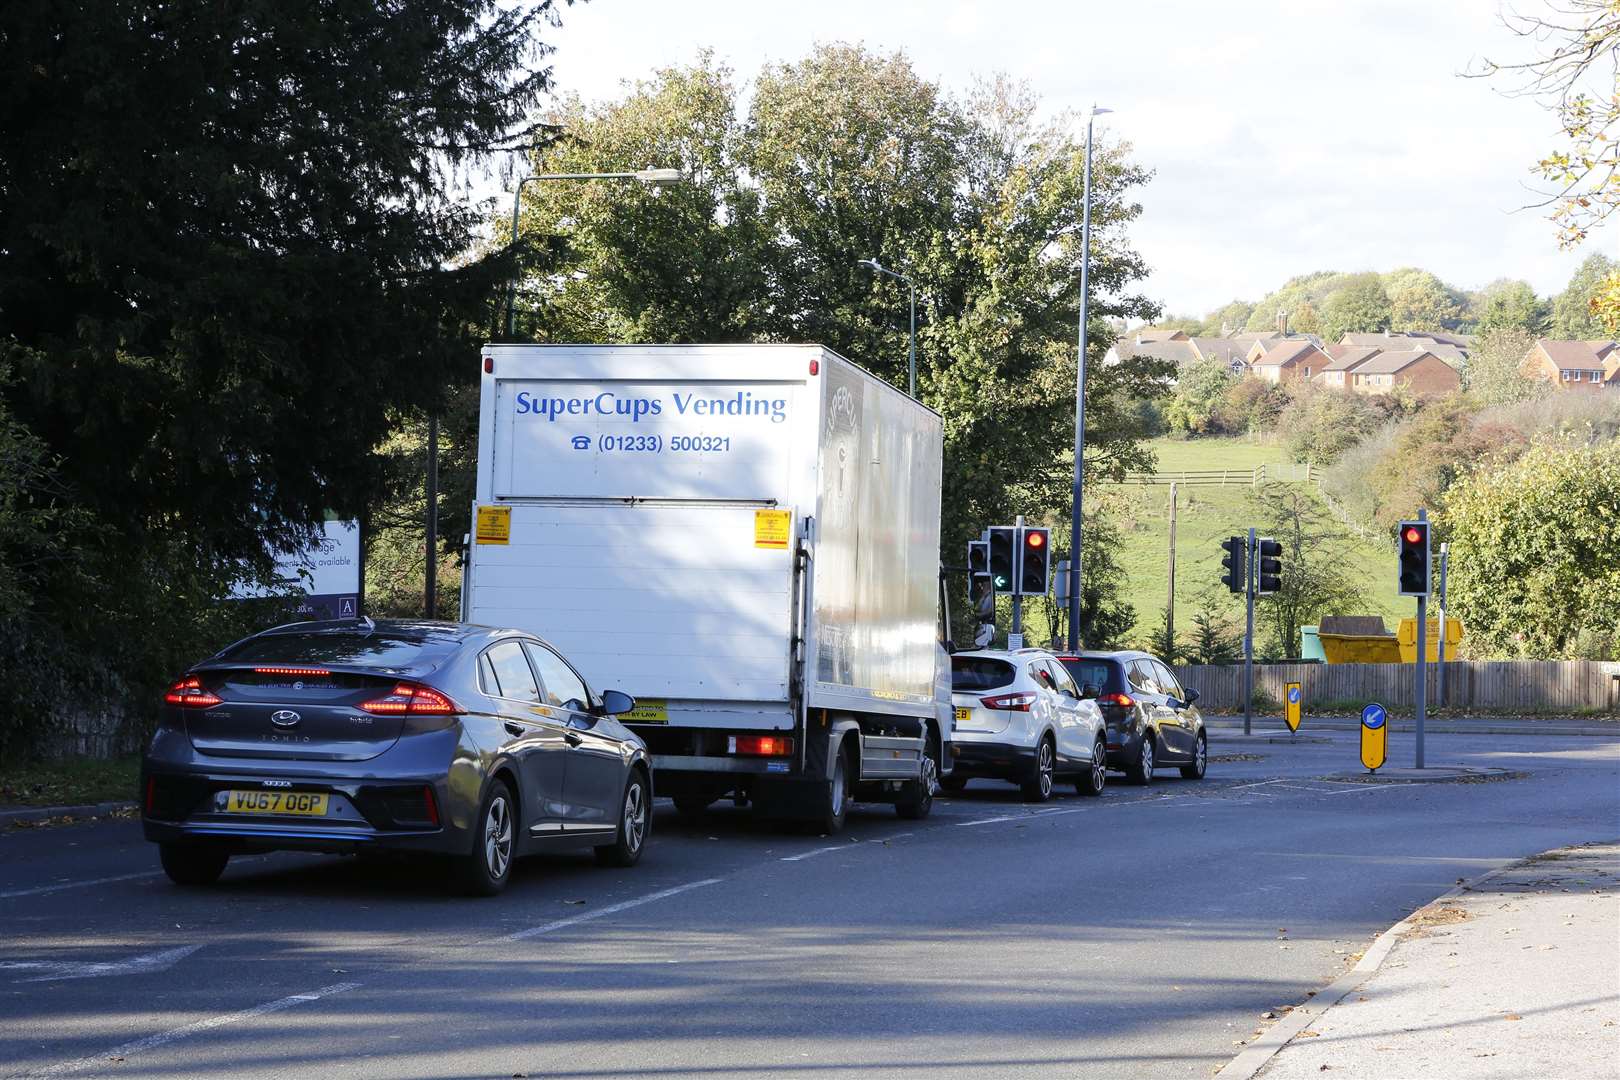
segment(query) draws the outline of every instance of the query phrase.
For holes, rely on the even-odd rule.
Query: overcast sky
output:
[[[1514,211],[1533,199],[1531,165],[1556,144],[1554,119],[1529,101],[1507,99],[1490,83],[1458,76],[1478,57],[1520,57],[1527,46],[1500,25],[1497,0],[1232,0],[1226,4],[1197,0],[1000,0],[994,3],[912,0],[595,0],[563,10],[564,26],[550,33],[558,87],[591,98],[616,97],[625,82],[691,59],[707,45],[747,80],[767,61],[797,60],[819,41],[856,41],[878,50],[903,49],[923,76],[963,89],[974,75],[1003,71],[1027,81],[1053,112],[1097,102],[1116,110],[1108,129],[1133,143],[1140,162],[1156,171],[1132,238],[1153,269],[1147,289],[1172,312],[1200,314],[1235,297],[1255,301],[1294,274],[1320,269],[1359,270],[1418,265],[1465,289],[1502,276],[1527,278],[1542,294],[1561,290],[1576,263],[1593,249],[1617,255],[1613,228],[1571,253],[1558,250],[1555,230],[1541,210]]]

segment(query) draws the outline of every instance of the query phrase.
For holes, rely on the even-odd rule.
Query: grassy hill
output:
[[[1201,593],[1214,589],[1219,609],[1241,625],[1243,614],[1242,598],[1228,593],[1220,583],[1221,540],[1258,523],[1250,501],[1251,487],[1245,482],[1222,486],[1182,485],[1178,491],[1176,562],[1176,622],[1178,639],[1190,636]],[[1169,486],[1127,486],[1108,489],[1123,504],[1118,519],[1126,542],[1120,560],[1130,577],[1127,597],[1138,613],[1134,639],[1143,641],[1157,625],[1167,601]],[[1250,470],[1262,464],[1286,465],[1289,457],[1279,444],[1240,438],[1202,438],[1188,440],[1160,439],[1152,442],[1161,473],[1224,468]],[[1368,598],[1364,610],[1336,614],[1381,614],[1392,631],[1398,618],[1414,615],[1413,601],[1397,595],[1394,553],[1374,542],[1361,540],[1346,529],[1341,534],[1350,553],[1348,570]]]

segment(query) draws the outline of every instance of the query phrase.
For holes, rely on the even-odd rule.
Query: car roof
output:
[[[1153,659],[1153,655],[1137,650],[1083,650],[1078,653],[1061,653],[1059,658],[1072,659],[1128,660],[1142,658]]]

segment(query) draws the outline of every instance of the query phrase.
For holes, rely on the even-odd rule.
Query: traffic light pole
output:
[[[1439,637],[1437,644],[1437,683],[1436,704],[1442,707],[1446,706],[1446,664],[1447,624],[1446,619],[1447,597],[1448,543],[1441,543],[1440,548],[1440,574],[1438,596],[1438,617]]]
[[[1420,770],[1425,767],[1424,754],[1424,745],[1426,702],[1426,653],[1427,593],[1417,596],[1416,661],[1416,681],[1414,691],[1416,739],[1415,768]],[[1418,521],[1427,522],[1426,509],[1419,509]]]
[[[1021,611],[1022,595],[1021,568],[1023,515],[1017,515],[1015,519],[1014,545],[1015,553],[1013,560],[1012,573],[1014,590],[1012,594],[1012,613],[1008,644],[1008,648],[1022,647],[1022,616]]]
[[[1253,654],[1255,591],[1257,587],[1258,568],[1256,529],[1251,527],[1248,532],[1248,539],[1246,555],[1247,579],[1245,590],[1247,614],[1244,645],[1245,665],[1244,688],[1244,732],[1246,736],[1252,734],[1253,670]]]

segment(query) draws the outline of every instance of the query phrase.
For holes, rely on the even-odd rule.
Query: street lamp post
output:
[[[1089,279],[1091,178],[1092,170],[1093,123],[1095,116],[1112,112],[1094,105],[1088,114],[1084,166],[1081,288],[1078,323],[1078,348],[1076,394],[1076,415],[1072,493],[1071,531],[1067,645],[1070,653],[1078,652],[1082,577],[1081,570],[1083,483],[1083,454],[1085,423],[1085,391]]]
[[[521,195],[524,186],[531,182],[543,181],[594,180],[632,180],[656,186],[677,183],[683,178],[680,170],[672,168],[657,168],[624,172],[536,174],[520,179],[514,192],[511,239],[514,244],[518,236]],[[515,302],[515,278],[509,283],[506,325],[506,337],[509,341],[514,335]]]
[[[908,384],[910,397],[916,398],[916,319],[915,286],[914,281],[908,276],[884,267],[875,259],[859,260],[858,265],[866,266],[880,274],[888,275],[906,283],[910,291],[910,332],[908,356]]]

